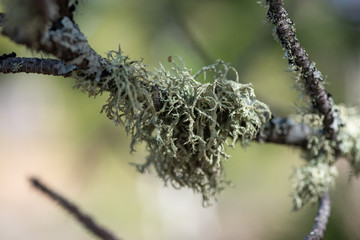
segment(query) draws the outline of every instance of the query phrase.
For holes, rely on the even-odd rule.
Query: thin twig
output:
[[[114,235],[107,229],[99,225],[88,215],[82,212],[77,206],[70,202],[65,198],[48,187],[41,182],[41,181],[34,177],[29,179],[33,187],[46,195],[56,202],[64,209],[69,212],[73,216],[74,216],[79,223],[80,223],[93,234],[101,239],[106,240],[121,240]]]
[[[268,7],[268,19],[274,24],[277,35],[282,45],[286,51],[289,64],[296,67],[301,72],[301,76],[305,83],[305,88],[312,101],[313,109],[319,111],[317,112],[325,116],[323,121],[325,134],[329,139],[334,139],[338,131],[337,119],[332,98],[329,93],[325,89],[323,83],[323,78],[321,73],[315,66],[309,58],[304,48],[300,44],[296,36],[294,25],[283,5],[282,0],[266,0]]]
[[[0,73],[18,73],[22,72],[29,73],[34,73],[48,75],[58,76],[69,77],[73,71],[77,69],[77,67],[73,65],[67,64],[64,61],[52,59],[28,58],[13,57],[15,54],[5,54],[0,57]]]
[[[319,200],[319,205],[318,210],[312,230],[304,239],[305,240],[319,240],[323,238],[326,230],[326,227],[330,214],[331,201],[330,200],[329,194],[327,191]]]

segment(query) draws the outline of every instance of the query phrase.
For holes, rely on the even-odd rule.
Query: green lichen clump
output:
[[[335,166],[326,163],[318,162],[316,163],[308,164],[296,169],[294,173],[294,178],[296,179],[294,182],[293,187],[295,191],[293,195],[293,206],[294,210],[298,210],[304,207],[308,203],[316,203],[323,194],[328,191],[330,187],[334,185],[334,182],[337,175],[337,170]]]
[[[336,159],[335,149],[350,162],[353,176],[359,176],[360,172],[360,112],[355,108],[347,108],[341,105],[335,107],[337,113],[340,118],[341,124],[336,140],[328,140],[321,134],[320,129],[322,129],[322,117],[314,115],[307,115],[305,122],[310,126],[319,130],[319,135],[308,137],[308,143],[307,150],[304,157],[307,161],[307,165],[301,167],[295,170],[294,177],[294,183],[293,185],[295,190],[293,194],[294,205],[294,209],[299,209],[309,202],[313,203],[317,201],[319,197],[330,189],[334,184],[337,173],[336,167],[333,165]]]
[[[141,61],[133,61],[119,52],[112,51],[108,55],[108,65],[105,73],[97,82],[79,79],[76,86],[88,92],[92,97],[105,92],[110,92],[109,99],[103,109],[107,116],[117,124],[123,125],[131,138],[131,151],[138,142],[146,142],[149,155],[145,163],[136,165],[138,170],[143,172],[152,166],[163,181],[177,188],[188,187],[201,194],[205,204],[215,197],[218,192],[224,188],[227,182],[224,177],[223,162],[229,158],[225,151],[225,145],[233,146],[238,139],[244,146],[255,137],[269,119],[271,114],[267,106],[255,98],[254,90],[250,84],[243,84],[239,83],[236,72],[230,65],[219,60],[214,64],[203,68],[194,75],[185,66],[179,67],[175,62],[169,71],[162,66],[153,72],[148,71]],[[200,76],[210,83],[200,83],[195,80]],[[235,80],[229,79],[229,72],[235,73]]]
[[[336,141],[326,139],[321,133],[322,126],[323,126],[322,119],[323,117],[316,114],[306,114],[302,116],[303,120],[308,126],[318,130],[318,135],[313,135],[308,137],[308,141],[307,148],[303,156],[306,161],[306,164],[296,169],[293,174],[293,186],[294,192],[292,193],[293,203],[293,210],[299,210],[309,203],[316,203],[320,197],[330,189],[334,184],[338,173],[336,167],[333,165],[336,159],[335,152]]]
[[[337,138],[340,143],[340,148],[343,154],[349,162],[352,168],[352,172],[354,176],[359,176],[360,172],[360,114],[357,108],[347,108],[343,106],[337,106],[341,119],[343,126],[341,127]]]

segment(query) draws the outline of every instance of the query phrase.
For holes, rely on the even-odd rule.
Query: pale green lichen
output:
[[[293,187],[294,191],[291,195],[293,199],[293,209],[296,210],[302,209],[307,203],[316,203],[320,197],[334,185],[337,174],[337,168],[333,165],[336,159],[335,154],[336,140],[330,140],[321,134],[321,130],[323,125],[322,120],[323,117],[316,114],[305,114],[297,118],[299,119],[308,126],[318,130],[318,134],[312,135],[308,137],[307,145],[303,155],[303,157],[307,162],[307,164],[296,169],[295,170],[292,176],[293,180]]]
[[[16,72],[20,70],[22,68],[22,64],[20,63],[16,63],[12,64],[12,71]]]
[[[112,51],[108,55],[108,63],[107,70],[98,82],[80,79],[76,85],[93,96],[106,92],[110,92],[110,96],[103,110],[116,124],[121,124],[131,136],[131,150],[139,142],[146,142],[149,153],[146,163],[136,165],[138,170],[143,172],[153,165],[159,177],[176,188],[188,187],[202,194],[203,203],[207,204],[212,199],[224,188],[227,182],[224,177],[223,162],[229,158],[225,151],[225,144],[233,146],[238,139],[244,146],[255,137],[269,119],[271,114],[267,106],[255,98],[254,90],[250,84],[242,84],[238,81],[236,71],[228,64],[220,60],[214,64],[203,68],[194,75],[184,66],[180,67],[175,64],[168,71],[162,66],[153,72],[147,71],[141,61],[133,61],[119,52]],[[201,84],[195,80],[200,76],[209,82]],[[228,79],[229,71],[235,72],[235,80]],[[228,138],[233,139],[228,144]]]
[[[337,142],[326,139],[325,136],[322,135],[318,136],[309,136],[308,139],[307,150],[304,157],[308,162],[314,162],[332,164],[335,162],[335,152],[334,148],[336,147],[336,143]]]
[[[338,175],[336,167],[332,165],[325,163],[317,162],[315,163],[306,165],[296,169],[294,173],[294,180],[293,187],[296,192],[292,194],[293,200],[293,206],[294,210],[298,210],[304,207],[308,203],[316,203],[321,196],[326,192],[334,185],[336,176]]]
[[[346,158],[349,162],[352,168],[352,171],[355,176],[359,176],[360,172],[360,114],[357,108],[347,108],[344,106],[338,106],[336,107],[341,117],[342,126],[336,139],[340,142],[340,149],[342,153]]]

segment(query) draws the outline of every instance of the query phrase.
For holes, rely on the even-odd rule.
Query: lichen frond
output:
[[[119,52],[111,51],[108,56],[108,68],[98,82],[87,80],[79,80],[77,86],[88,92],[91,96],[95,96],[105,91],[110,92],[109,99],[103,109],[107,116],[117,124],[123,125],[131,138],[131,150],[140,142],[146,142],[149,155],[145,163],[136,165],[138,170],[143,172],[153,166],[159,176],[166,184],[170,184],[176,188],[188,187],[202,194],[203,203],[207,204],[212,199],[226,186],[227,182],[224,177],[223,164],[229,157],[225,151],[225,145],[233,146],[237,140],[244,146],[256,136],[270,118],[271,114],[267,106],[255,98],[254,90],[250,84],[239,84],[237,77],[234,81],[228,78],[228,71],[236,72],[230,65],[220,60],[214,64],[203,68],[193,76],[190,69],[176,64],[169,70],[165,69],[162,65],[153,72],[147,71],[141,61],[131,61]],[[195,80],[201,75],[211,83],[201,84]],[[230,143],[226,142],[229,138],[233,139]]]
[[[317,130],[315,135],[308,136],[306,150],[303,154],[303,158],[306,160],[306,164],[296,169],[292,175],[294,192],[291,195],[293,199],[293,210],[299,210],[309,203],[316,203],[323,194],[329,191],[334,184],[337,174],[337,170],[334,164],[336,160],[336,156],[335,149],[337,144],[337,140],[330,140],[323,135],[322,134],[321,129],[323,129],[323,117],[316,114],[305,114],[297,118],[308,126]]]
[[[352,168],[352,172],[357,178],[360,173],[360,114],[358,109],[354,108],[347,108],[341,105],[336,107],[341,117],[342,126],[340,129],[337,139],[340,143],[340,148],[343,154],[349,162]]]
[[[335,166],[324,163],[319,162],[315,162],[312,164],[308,164],[296,169],[293,175],[294,179],[293,186],[295,192],[292,194],[293,200],[293,206],[294,210],[298,210],[304,207],[308,203],[316,203],[321,196],[325,193],[329,191],[330,187],[332,187],[338,174],[337,170]]]

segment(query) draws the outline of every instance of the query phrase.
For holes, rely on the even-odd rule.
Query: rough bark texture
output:
[[[258,137],[257,140],[261,142],[265,142],[279,144],[295,146],[301,147],[301,148],[305,149],[308,141],[307,138],[311,135],[316,133],[316,130],[309,128],[306,124],[297,123],[293,121],[287,117],[282,118],[273,118],[267,122],[263,131]]]
[[[321,73],[315,66],[309,58],[304,48],[300,44],[295,34],[293,22],[288,18],[288,14],[283,5],[282,0],[266,0],[269,7],[268,14],[269,20],[274,24],[277,35],[282,45],[286,50],[289,64],[294,65],[301,71],[301,76],[305,81],[306,92],[311,98],[314,110],[317,110],[320,114],[324,115],[324,121],[323,119],[325,133],[328,138],[335,139],[338,129],[338,125],[332,97],[325,89],[323,83],[324,81]]]
[[[304,48],[300,44],[296,36],[294,26],[292,20],[288,18],[288,14],[283,5],[283,0],[266,0],[268,7],[268,13],[267,13],[269,21],[273,23],[275,27],[275,32],[279,39],[281,44],[284,48],[290,65],[300,72],[300,78],[303,79],[306,93],[310,98],[312,102],[313,112],[324,116],[323,120],[324,134],[327,139],[331,140],[335,140],[339,129],[340,123],[336,112],[334,108],[333,100],[331,96],[325,89],[323,83],[324,81],[321,73],[315,66],[309,58]],[[319,200],[319,210],[312,231],[305,239],[321,239],[323,238],[330,213],[330,201],[329,194],[326,192]]]
[[[313,227],[312,231],[303,239],[306,240],[319,240],[323,238],[326,230],[326,225],[327,225],[330,214],[330,205],[331,205],[329,193],[325,193],[320,199],[319,202],[319,206],[318,210]]]
[[[0,72],[5,73],[18,73],[22,72],[29,73],[35,73],[40,74],[57,76],[70,77],[72,72],[77,68],[76,66],[67,64],[66,65],[64,61],[52,59],[27,58],[11,57],[4,57],[4,54],[0,59]]]

